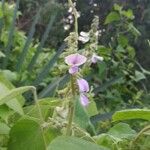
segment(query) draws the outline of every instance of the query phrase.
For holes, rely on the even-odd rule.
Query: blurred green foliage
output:
[[[148,70],[149,56],[148,58],[149,41],[149,15],[150,4],[148,0],[140,1],[117,1],[103,0],[101,1],[95,0],[87,1],[79,0],[77,4],[77,8],[80,12],[81,16],[79,19],[79,31],[89,31],[90,35],[90,40],[88,44],[79,43],[80,50],[90,54],[94,52],[104,57],[104,61],[84,68],[83,73],[87,78],[92,86],[91,97],[94,96],[86,110],[80,104],[76,104],[75,118],[73,126],[73,132],[76,137],[68,138],[69,137],[56,137],[63,134],[66,127],[66,121],[61,115],[66,112],[62,108],[63,93],[66,89],[60,90],[68,81],[68,75],[66,75],[67,68],[63,60],[67,49],[66,44],[62,44],[65,36],[71,32],[67,39],[69,48],[75,48],[72,39],[74,35],[72,31],[73,25],[71,23],[68,31],[64,31],[65,20],[70,14],[67,9],[66,1],[31,0],[17,1],[17,5],[1,1],[0,6],[0,93],[0,147],[11,149],[26,149],[26,147],[33,150],[51,148],[58,149],[58,143],[63,143],[61,149],[78,148],[78,144],[88,149],[92,148],[106,150],[112,149],[116,150],[121,149],[129,149],[134,150],[141,149],[146,150],[150,148],[149,141],[149,126],[142,128],[148,124],[140,121],[145,120],[149,120],[149,98],[150,98],[148,81],[150,73]],[[28,106],[26,102],[35,100],[35,88],[28,87],[15,88],[12,83],[16,86],[33,85],[37,86],[37,93],[42,98],[53,94],[53,98],[46,98],[39,100],[39,104],[32,104]],[[28,90],[34,91],[34,97],[29,93],[24,97],[20,96]],[[95,36],[92,36],[98,31],[100,37],[97,44]],[[120,120],[127,123],[111,123],[111,118],[116,121]],[[142,108],[133,110],[117,111],[129,108]],[[126,119],[138,119],[142,120],[130,121],[126,121]],[[69,140],[69,144],[64,142],[65,138]],[[41,116],[39,114],[39,107],[41,111]],[[107,133],[98,134],[105,131]],[[52,143],[49,142],[56,138]],[[39,119],[42,115],[43,119]]]

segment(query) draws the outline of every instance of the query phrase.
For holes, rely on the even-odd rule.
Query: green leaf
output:
[[[128,119],[139,119],[150,120],[150,110],[146,109],[126,109],[128,110],[124,110],[115,112],[115,113],[112,118],[113,121],[130,120]]]
[[[63,43],[57,51],[55,55],[51,58],[50,59],[40,71],[35,80],[33,83],[33,85],[36,85],[43,81],[44,78],[48,76],[46,75],[49,75],[49,72],[52,68],[58,59],[58,58],[64,50],[66,48],[66,44],[64,42],[64,45]]]
[[[24,86],[26,87],[22,87],[13,89],[6,94],[1,97],[0,98],[0,105],[1,105],[11,100],[19,95],[23,94],[25,92],[33,89],[35,87],[29,86]]]
[[[6,78],[3,72],[0,72],[0,90],[1,96],[5,95],[7,93],[11,90],[15,88],[11,82]],[[23,96],[19,95],[19,97],[18,95],[16,99],[21,103],[19,104],[24,105],[25,99],[24,100]]]
[[[75,109],[74,122],[80,126],[82,128],[86,130],[87,130],[93,134],[95,134],[95,130],[93,125],[91,124],[90,117],[89,118],[87,111],[86,112],[86,108],[83,107],[78,99],[76,101]]]
[[[108,81],[105,83],[104,83],[100,86],[94,89],[94,93],[97,94],[100,92],[103,92],[104,91],[111,86],[112,86],[119,83],[119,84],[124,82],[124,81],[123,77],[119,76],[115,77],[113,79],[109,79],[109,81]]]
[[[96,104],[93,100],[92,103],[91,101],[87,107],[87,110],[89,117],[93,116],[97,114],[98,114],[98,110],[97,109]]]
[[[16,4],[13,14],[12,12],[13,16],[10,27],[9,32],[9,34],[6,48],[5,49],[5,56],[6,56],[3,62],[3,68],[6,68],[8,63],[8,60],[10,56],[11,48],[13,44],[13,37],[15,29],[16,22],[18,9],[19,7],[20,0],[17,0],[16,3]]]
[[[10,83],[12,82],[9,82],[0,72],[0,94],[1,92],[0,99],[0,103],[1,105],[5,103],[8,107],[12,109],[16,112],[22,115],[23,114],[22,105],[23,105],[25,100],[24,99],[21,95],[16,95],[18,96],[11,98],[13,97],[9,97],[12,99],[10,101],[6,101],[3,99],[6,95],[6,98],[9,98],[7,97],[8,95],[6,94],[10,94],[10,90],[14,89],[14,86]]]
[[[65,136],[61,136],[59,137],[58,137],[51,142],[48,148],[48,150],[110,150],[105,148],[104,148],[93,143],[86,141],[82,139],[80,139],[76,137],[69,137]]]
[[[19,113],[20,115],[24,115],[24,113],[22,107],[19,102],[15,101],[17,102],[15,104],[13,100],[15,100],[13,99],[25,92],[29,90],[33,90],[35,88],[31,86],[24,86],[26,87],[22,87],[13,89],[6,94],[1,97],[0,98],[0,105],[4,104],[6,103],[10,108],[15,109],[15,111]]]
[[[9,134],[10,128],[4,123],[0,122],[0,135],[5,134]]]
[[[118,39],[117,37],[118,42],[123,48],[128,45],[128,39],[123,35],[119,35]]]
[[[146,76],[141,72],[136,70],[135,72],[135,76],[134,80],[137,82],[143,79],[146,79]]]
[[[108,134],[103,133],[105,134],[100,134],[100,135],[96,137],[96,143],[99,145],[101,145],[105,147],[110,148],[110,150],[114,149],[115,150],[116,150],[116,144],[113,143],[116,142],[113,138],[114,137]]]
[[[120,15],[116,12],[112,12],[107,15],[109,16],[107,16],[104,24],[108,24],[112,22],[120,20]]]
[[[10,81],[15,81],[17,78],[17,74],[16,73],[9,70],[2,70],[3,75]]]
[[[120,45],[118,45],[116,49],[118,53],[119,52],[125,52],[125,49]]]
[[[134,23],[129,23],[128,26],[128,28],[132,33],[135,37],[137,37],[141,35],[140,31],[132,24]]]
[[[114,4],[114,10],[121,12],[121,11],[123,7],[118,5],[119,4]]]
[[[62,100],[61,100],[57,98],[46,98],[38,100],[41,110],[42,115],[44,119],[45,120],[46,120],[53,115],[54,108],[57,106],[60,106],[62,104]],[[24,107],[24,110],[25,114],[35,118],[39,118],[39,112],[37,106],[38,105],[32,105]]]
[[[41,98],[49,96],[53,96],[56,91],[56,90],[58,87],[58,85],[61,89],[61,87],[65,87],[64,86],[68,81],[70,76],[67,74],[61,77],[56,78],[56,79],[45,88],[39,93],[38,97]]]
[[[130,9],[126,10],[128,11],[122,11],[122,14],[129,19],[133,20],[134,18],[133,11]]]
[[[129,140],[134,137],[136,133],[135,131],[131,129],[129,125],[124,123],[121,123],[117,124],[111,128],[108,132],[109,133],[100,134],[99,136],[95,137],[95,138],[97,142],[97,144],[102,145],[111,149],[113,149],[117,150],[119,147],[118,148],[119,143],[123,142],[121,143],[123,143],[125,139],[128,140]]]
[[[10,132],[10,139],[8,145],[8,150],[44,150],[46,149],[45,142],[43,137],[43,133],[40,125],[36,120],[29,118],[25,117],[27,118],[23,118],[16,122],[16,123],[12,128]]]
[[[126,138],[124,139],[129,139],[134,137],[136,133],[135,131],[131,129],[129,125],[125,123],[119,123],[117,124],[111,128],[108,132],[109,135],[111,135],[116,138],[121,139],[119,138],[123,139]]]
[[[37,48],[36,52],[32,58],[31,61],[28,66],[28,69],[31,73],[31,69],[32,70],[34,65],[35,65],[39,55],[40,55],[41,51],[42,51],[42,47],[44,46],[46,40],[47,40],[49,33],[51,30],[54,23],[56,19],[57,11],[56,14],[53,15],[50,19],[45,31],[41,39],[41,41],[38,47]]]
[[[5,57],[5,54],[0,51],[0,58]]]
[[[34,21],[33,21],[29,32],[28,35],[27,39],[21,53],[19,57],[18,56],[18,61],[16,66],[16,70],[18,73],[21,69],[25,59],[26,59],[26,56],[28,52],[30,45],[32,41],[33,36],[35,32],[35,27],[40,17],[41,8],[40,7],[37,11],[37,12],[34,18]]]
[[[13,110],[12,110],[6,105],[0,105],[0,118],[6,122],[8,122],[9,117],[14,113]]]
[[[101,80],[103,80],[105,78],[106,74],[106,70],[107,66],[105,62],[102,62],[98,64],[98,73]]]

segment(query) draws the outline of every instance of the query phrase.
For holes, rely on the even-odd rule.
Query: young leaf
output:
[[[107,16],[104,24],[108,24],[112,22],[120,20],[120,17],[118,13],[116,12],[112,12],[107,15],[109,16]]]

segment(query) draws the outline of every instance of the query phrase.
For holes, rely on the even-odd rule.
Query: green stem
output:
[[[32,90],[33,94],[34,100],[38,110],[40,119],[41,122],[44,123],[44,121],[41,110],[38,100],[36,89],[35,88]]]
[[[66,135],[70,136],[71,135],[72,125],[74,114],[74,109],[75,95],[75,91],[74,78],[75,77],[71,76],[71,83],[72,97],[71,101],[69,103],[68,120]]]
[[[32,91],[35,103],[37,107],[39,114],[40,120],[43,125],[44,122],[44,118],[43,118],[41,109],[39,104],[37,94],[35,86],[33,89],[32,87]],[[41,126],[42,136],[44,140],[45,149],[47,149],[46,139],[45,138],[43,129]]]
[[[147,126],[140,131],[134,139],[134,140],[131,141],[130,145],[130,149],[132,149],[132,146],[135,145],[136,141],[140,138],[143,133],[149,130],[150,130],[150,125]]]

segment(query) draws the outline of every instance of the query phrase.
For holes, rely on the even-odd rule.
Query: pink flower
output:
[[[71,68],[70,66],[69,72],[70,74],[74,74],[78,72],[79,69],[78,66],[72,66]]]
[[[84,79],[80,78],[81,79],[77,79],[77,83],[79,88],[80,96],[80,101],[83,106],[87,106],[89,102],[88,97],[86,95],[87,92],[89,92],[89,86],[88,82]]]
[[[87,59],[86,57],[77,53],[76,54],[72,54],[66,57],[65,60],[66,64],[68,64],[70,66],[79,66],[85,63]]]
[[[78,72],[79,68],[78,67],[86,62],[87,58],[84,56],[77,53],[76,54],[72,54],[66,57],[65,58],[65,63],[69,65],[70,67],[69,72],[70,74],[74,74]]]
[[[79,87],[80,92],[88,92],[89,90],[89,86],[88,82],[84,79],[77,79],[77,83]]]
[[[97,63],[97,61],[103,61],[105,59],[103,57],[99,56],[94,53],[91,59],[92,63]]]
[[[80,101],[83,106],[87,106],[89,104],[89,100],[88,100],[87,96],[85,96],[82,92],[80,95]]]

